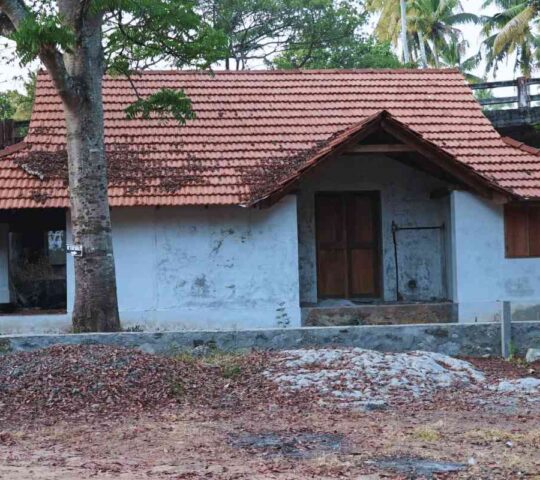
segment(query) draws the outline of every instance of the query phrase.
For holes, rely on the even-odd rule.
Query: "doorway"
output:
[[[381,227],[380,198],[379,192],[341,192],[337,193],[317,193],[315,199],[316,241],[317,249],[317,285],[319,298],[378,299],[381,295],[381,262],[380,231]]]

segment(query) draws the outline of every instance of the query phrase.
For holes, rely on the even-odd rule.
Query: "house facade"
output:
[[[521,319],[536,319],[540,306],[540,159],[536,150],[499,136],[482,113],[463,77],[455,70],[347,71],[204,73],[180,72],[146,72],[135,78],[140,95],[165,87],[184,88],[192,100],[197,118],[182,126],[168,120],[125,120],[124,109],[136,98],[127,79],[105,78],[104,97],[111,208],[120,315],[123,328],[135,330],[234,329],[389,323],[499,321],[503,301],[511,301]],[[66,252],[72,244],[65,174],[63,111],[47,74],[41,73],[38,80],[36,103],[26,141],[0,152],[0,333],[16,333],[69,331],[74,294],[73,256]]]

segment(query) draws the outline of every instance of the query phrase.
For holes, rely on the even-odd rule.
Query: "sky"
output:
[[[8,63],[5,59],[13,49],[13,45],[7,46],[1,43],[0,64],[0,91],[11,89],[21,89],[23,84],[23,79],[27,74],[29,68],[23,68],[12,62]],[[481,43],[480,34],[480,27],[473,25],[462,25],[461,27],[465,37],[469,43],[469,53],[473,54],[477,52]],[[485,0],[461,0],[465,11],[481,15],[488,15],[494,12],[496,8],[482,9],[482,4]],[[508,61],[506,64],[502,64],[497,73],[496,80],[509,80],[515,78],[512,61]],[[483,66],[480,66],[475,73],[479,76],[484,76]],[[39,67],[37,64],[31,66],[34,70]],[[488,78],[493,81],[493,75]]]

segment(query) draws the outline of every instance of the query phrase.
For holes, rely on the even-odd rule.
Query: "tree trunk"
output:
[[[421,60],[423,68],[427,68],[428,64],[427,61],[427,57],[425,45],[425,40],[423,35],[421,31],[418,31],[418,35],[420,52]]]
[[[89,18],[88,13],[81,28],[77,44],[72,52],[64,54],[66,69],[70,78],[71,92],[63,97],[66,120],[69,182],[73,243],[82,247],[82,256],[75,256],[75,300],[73,314],[73,326],[75,331],[82,332],[118,331],[120,327],[118,311],[111,225],[107,186],[107,164],[104,147],[104,128],[102,94],[103,58],[100,17]]]
[[[403,50],[403,57],[404,63],[410,63],[410,56],[408,44],[407,33],[407,28],[406,5],[406,0],[400,0],[401,29],[401,38]]]

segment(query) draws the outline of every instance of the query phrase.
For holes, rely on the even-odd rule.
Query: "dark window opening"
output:
[[[45,311],[65,311],[67,304],[66,269],[66,242],[65,211],[60,209],[45,209],[41,210],[26,210],[7,212],[2,213],[0,220],[9,225],[8,237],[9,269],[9,288],[10,304],[4,306],[4,310],[21,311],[28,313],[39,313]]]

